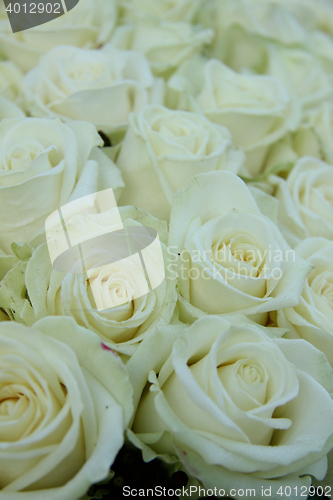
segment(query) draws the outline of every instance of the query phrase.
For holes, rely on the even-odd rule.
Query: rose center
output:
[[[269,378],[266,368],[256,359],[248,358],[246,359],[241,359],[234,363],[220,365],[217,369],[218,375],[225,389],[235,404],[243,411],[248,411],[266,403],[268,378]]]
[[[181,126],[181,124],[173,122],[171,123],[166,123],[162,125],[160,130],[165,136],[173,138],[178,137],[183,137],[188,135],[188,128],[186,128],[186,123],[185,126]]]
[[[242,363],[241,363],[237,370],[237,374],[241,377],[244,382],[249,385],[257,385],[261,383],[261,382],[265,380],[265,375],[262,368],[256,364],[249,364],[246,362]]]
[[[13,412],[15,407],[17,403],[19,398],[15,397],[17,398],[12,397],[14,398],[9,398],[5,399],[0,402],[0,416],[8,416]]]
[[[128,287],[123,283],[111,283],[110,288],[110,295],[111,295],[115,298],[120,299],[120,301],[126,300],[126,302],[128,302],[132,300],[134,293],[134,291],[127,282]]]
[[[89,282],[95,300],[98,299],[98,307],[100,308],[108,309],[126,304],[132,302],[136,291],[125,277],[119,276],[116,273],[110,276],[106,275],[97,277]]]
[[[329,204],[330,203],[333,207],[333,189],[331,184],[326,184],[328,185],[321,185],[321,186],[317,188],[325,198]]]
[[[80,64],[73,67],[69,70],[68,75],[71,79],[78,81],[91,82],[95,80],[100,77],[104,73],[104,69],[103,65],[99,64],[95,64],[89,63],[91,64]]]
[[[0,169],[7,170],[13,170],[17,169],[24,170],[28,168],[32,161],[40,155],[44,150],[43,146],[32,138],[24,138],[20,137],[20,144],[14,143],[8,143],[3,149],[3,151],[0,157]]]
[[[329,306],[333,309],[333,273],[329,271],[325,271],[314,278],[311,284],[311,286],[315,293],[323,298],[328,302]]]
[[[228,240],[219,240],[216,244],[212,246],[212,260],[219,264],[232,270],[237,274],[254,277],[259,277],[262,271],[262,267],[264,263],[264,253],[258,248],[250,235],[242,234]]]
[[[152,141],[152,145],[156,144],[156,151],[159,155],[161,151],[161,141],[164,148],[167,142],[167,151],[170,151],[170,142],[194,154],[207,154],[208,131],[194,124],[189,119],[175,115],[166,120],[164,119],[155,121],[151,126],[152,130],[157,134],[156,140]]]

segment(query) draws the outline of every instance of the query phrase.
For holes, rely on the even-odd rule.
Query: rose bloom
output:
[[[268,52],[268,59],[267,66],[265,73],[274,77],[280,80],[294,97],[300,100],[304,108],[317,106],[322,101],[329,98],[332,92],[331,82],[329,78],[317,57],[304,50],[281,47],[270,46]]]
[[[169,219],[172,196],[177,191],[186,187],[196,174],[214,170],[229,170],[235,173],[239,173],[245,161],[245,155],[243,151],[232,146],[232,138],[230,133],[225,127],[212,123],[206,118],[198,113],[171,110],[161,106],[151,105],[144,108],[139,114],[131,114],[129,127],[122,145],[121,151],[117,159],[117,165],[120,169],[125,182],[125,188],[120,201],[123,205],[132,204],[151,213],[161,219]]]
[[[286,180],[275,176],[270,177],[270,182],[275,188],[275,197],[280,201],[278,217],[282,232],[293,247],[306,237],[321,237],[333,239],[333,166],[313,157],[302,157],[295,165],[292,169]]]
[[[276,46],[303,46],[307,41],[307,32],[303,22],[311,15],[311,11],[305,11],[304,2],[301,7],[305,12],[304,19],[298,19],[288,7],[292,4],[292,0],[287,2],[270,0],[262,2],[247,0],[223,0],[213,3],[212,13],[209,17],[209,24],[215,31],[216,35],[213,43],[209,50],[209,56],[222,60],[236,72],[248,67],[257,72],[261,73],[266,61],[267,49],[274,41]]]
[[[270,0],[263,2],[255,0],[222,0],[217,2],[213,2],[208,20],[203,17],[204,24],[215,29],[216,36],[208,51],[208,56],[219,59],[236,71],[241,72],[249,67],[254,73],[265,73],[267,69],[267,63],[271,56],[271,52],[282,52],[274,62],[275,69],[285,83],[288,89],[290,84],[296,91],[297,96],[305,97],[310,88],[319,90],[322,83],[327,87],[327,77],[318,63],[320,61],[327,72],[332,76],[332,50],[333,44],[332,40],[333,10],[331,2],[326,0]],[[317,57],[312,59],[311,52]],[[297,88],[297,79],[301,82]]]
[[[126,22],[132,21],[136,21],[139,19],[146,19],[150,20],[152,19],[176,22],[182,21],[191,22],[196,13],[203,3],[203,0],[161,0],[157,2],[154,0],[121,0],[120,3],[124,10],[124,17]]]
[[[324,352],[330,363],[333,367],[333,265],[332,261],[333,249],[333,242],[322,238],[308,238],[295,248],[295,252],[312,264],[313,269],[307,278],[298,306],[290,307],[277,311],[277,325],[283,328],[288,328],[289,331],[288,338],[302,338],[313,344],[316,348]]]
[[[25,114],[21,108],[11,101],[0,95],[0,121],[1,121],[6,118],[24,118]]]
[[[24,106],[24,102],[22,88],[22,73],[16,65],[10,61],[0,61],[0,120],[7,118],[13,118],[24,117],[25,115],[22,109]]]
[[[319,144],[321,154],[328,163],[333,164],[333,104],[328,101],[317,107],[308,114],[306,122],[308,126],[312,128]]]
[[[289,132],[297,129],[301,118],[299,102],[291,96],[281,81],[273,77],[265,75],[238,74],[220,61],[213,59],[206,61],[198,59],[185,62],[168,82],[170,106],[183,108],[203,113],[210,120],[226,127],[230,130],[235,145],[243,147],[247,155],[246,165],[252,175],[257,175],[261,169],[269,146]]]
[[[308,31],[316,29],[317,30],[321,30],[331,35],[333,34],[332,24],[333,26],[333,7],[331,2],[327,0],[320,0],[316,1],[310,0],[282,0],[284,7],[291,11],[296,18],[308,29]]]
[[[22,73],[16,65],[9,61],[0,61],[0,95],[14,102],[17,101],[22,91]]]
[[[157,332],[155,338],[147,339],[146,350],[144,343],[127,364],[134,386],[136,402],[149,373],[149,380],[141,396],[129,436],[134,443],[142,448],[145,461],[159,456],[170,461],[175,454],[191,475],[198,479],[207,488],[222,488],[230,495],[233,489],[254,488],[256,498],[263,496],[261,488],[272,488],[271,497],[278,498],[278,488],[289,486],[295,498],[300,498],[293,488],[311,485],[310,474],[321,480],[327,472],[327,454],[333,446],[333,402],[330,394],[333,388],[333,371],[323,354],[306,341],[281,339],[277,330],[260,327],[238,318],[233,325],[219,317],[208,316],[200,319],[190,326],[167,327]]]
[[[333,51],[333,40],[331,35],[322,31],[316,30],[311,35],[309,42],[310,49],[313,54],[318,58],[326,72],[329,76],[332,80],[333,72],[333,59],[332,55]]]
[[[281,171],[283,175],[288,172],[288,168],[292,167],[298,160],[305,156],[310,156],[315,157],[321,160],[323,157],[323,151],[324,147],[321,136],[310,123],[306,119],[297,130],[296,132],[288,134],[271,146],[268,151],[263,170],[268,176],[277,167],[285,167],[285,171],[282,169]],[[274,188],[268,182],[266,176],[265,187],[270,190],[270,194],[274,194]]]
[[[13,61],[26,73],[37,65],[41,56],[49,51],[54,47],[58,46],[61,39],[61,45],[72,45],[88,49],[97,48],[109,40],[117,21],[117,6],[115,0],[80,0],[76,6],[67,13],[43,25],[13,34],[6,14],[1,3],[0,12],[0,35],[1,47],[7,58]]]
[[[311,266],[291,250],[275,223],[261,211],[250,190],[242,180],[233,173],[221,171],[197,175],[187,188],[175,194],[172,204],[169,233],[170,270],[179,278],[179,299],[185,322],[206,314],[226,314],[240,312],[251,316],[264,325],[269,311],[297,304],[307,275]],[[258,200],[265,212],[271,201],[271,196],[261,194],[264,198]],[[273,212],[269,209],[267,213],[274,218]]]
[[[0,125],[0,248],[7,253],[10,252],[10,246],[13,241],[29,241],[39,230],[43,230],[46,217],[59,207],[69,201],[111,186],[118,197],[123,184],[119,171],[113,163],[97,146],[101,146],[103,142],[93,126],[80,121],[64,124],[59,120],[25,118],[3,120]]]
[[[183,22],[151,21],[145,20],[141,20],[132,25],[128,24],[117,27],[110,41],[113,46],[122,49],[141,51],[145,54],[150,64],[154,74],[168,78],[172,72],[176,70],[180,64],[189,58],[201,53],[203,49],[204,45],[208,45],[212,40],[214,35],[213,29],[205,29],[201,26]]]
[[[60,46],[53,49],[41,59],[40,64],[24,77],[24,86],[28,105],[30,112],[33,116],[42,116],[59,117],[63,120],[83,120],[93,123],[97,128],[107,132],[126,127],[129,113],[133,111],[139,111],[150,102],[162,103],[163,99],[163,82],[159,79],[153,79],[148,63],[143,54],[132,51],[120,51],[108,45],[100,50],[85,50],[70,46]]]
[[[269,171],[271,168],[281,164],[295,163],[304,156],[312,156],[331,164],[333,163],[333,108],[332,103],[328,101],[324,102],[305,112],[302,123],[294,133],[289,133],[280,140],[271,146],[266,157],[264,170]]]
[[[132,391],[125,368],[115,353],[105,350],[99,339],[91,332],[78,326],[70,318],[46,318],[30,328],[11,322],[0,322],[0,359],[1,373],[0,396],[0,461],[1,467],[0,498],[4,500],[18,499],[75,500],[82,497],[91,484],[105,479],[116,456],[124,441],[123,434],[133,410],[131,398]]]
[[[97,257],[94,267],[87,280],[87,273],[62,272],[52,268],[47,244],[42,244],[33,253],[20,245],[15,251],[22,257],[8,264],[8,258],[0,257],[0,271],[7,266],[12,268],[4,275],[1,285],[3,293],[0,298],[0,304],[11,318],[30,326],[41,318],[48,316],[70,316],[79,324],[96,333],[105,344],[127,355],[132,355],[138,344],[158,326],[169,324],[177,303],[176,282],[168,268],[164,269],[165,277],[161,284],[151,290],[147,289],[147,282],[133,260],[120,255],[119,259],[106,265],[102,257]],[[75,227],[80,227],[80,234],[89,234],[91,241],[100,234],[115,231],[120,228],[113,224],[111,211],[98,214],[71,217],[66,223],[67,231],[72,237]],[[164,261],[167,262],[168,255],[166,246],[168,234],[166,224],[133,207],[120,207],[119,212],[125,228],[150,227],[157,231],[160,239]],[[152,259],[155,264],[157,274],[161,272],[161,264],[153,254]],[[111,252],[117,252],[116,245],[113,241]],[[96,309],[96,296],[101,307]],[[74,238],[71,244],[75,245],[79,242]],[[136,296],[141,289],[144,293],[140,296]]]

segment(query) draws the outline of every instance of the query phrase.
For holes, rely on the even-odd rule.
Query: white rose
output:
[[[270,147],[267,153],[263,170],[267,175],[275,168],[281,168],[281,172],[288,173],[293,165],[303,156],[312,156],[321,159],[325,156],[323,152],[324,148],[322,141],[314,126],[304,122],[296,131],[296,132],[288,134]],[[285,169],[282,168],[284,165]]]
[[[60,117],[64,120],[84,120],[92,123],[97,127],[107,132],[126,127],[129,113],[139,111],[151,101],[159,103],[163,101],[163,82],[153,78],[148,63],[143,54],[130,51],[123,51],[107,46],[100,50],[86,50],[69,46],[60,46],[53,49],[41,59],[40,64],[24,77],[24,85],[31,114],[35,116],[43,116]]]
[[[30,499],[75,500],[81,497],[92,483],[99,482],[108,476],[110,467],[123,443],[123,434],[132,412],[131,388],[125,368],[116,354],[106,350],[97,337],[68,318],[48,318],[39,322],[31,329],[13,322],[0,322],[1,367],[2,379],[0,394],[0,433],[1,467],[0,500]]]
[[[321,237],[333,239],[333,166],[313,157],[302,157],[295,165],[288,176],[286,180],[279,177],[271,177],[269,182],[276,187],[275,197],[280,201],[278,218],[283,233],[293,247],[303,239],[309,237]]]
[[[268,46],[268,42],[259,36],[248,32],[241,26],[234,24],[223,30],[219,29],[216,36],[215,41],[207,51],[209,56],[221,60],[229,67],[235,71],[242,73],[249,72],[249,69],[253,73],[264,74],[266,65]],[[214,18],[215,23],[219,17]]]
[[[316,29],[320,29],[329,33],[332,29],[333,15],[333,8],[330,0],[269,0],[265,1],[263,6],[261,0],[245,0],[251,7],[253,11],[258,13],[257,20],[272,29],[274,25],[268,24],[271,18],[266,19],[265,12],[268,14],[271,10],[282,10],[285,17],[288,13],[293,19],[293,23],[288,24],[288,30],[279,23],[277,18],[273,37],[275,38],[275,30],[279,30],[283,39],[284,45],[288,45],[288,40],[290,40],[289,45],[298,45],[307,44],[309,32]],[[303,37],[296,38],[291,29],[296,21],[303,29]],[[269,28],[266,32],[269,39]],[[269,10],[268,6],[272,7]]]
[[[235,70],[239,71],[245,68],[251,68],[256,72],[261,73],[266,61],[268,44],[272,42],[286,46],[305,45],[307,33],[302,24],[286,7],[281,1],[269,1],[229,0],[220,0],[215,2],[210,24],[215,30],[216,36],[209,53],[210,56],[220,59]]]
[[[155,19],[175,22],[180,21],[191,22],[194,16],[203,2],[203,0],[161,0],[157,2],[154,0],[121,0],[120,4],[125,9],[125,21],[135,21],[138,19]]]
[[[25,117],[25,115],[22,109],[11,101],[0,95],[0,121],[6,118],[21,118]]]
[[[220,171],[197,175],[187,188],[175,194],[172,203],[169,234],[169,251],[174,257],[170,268],[179,278],[180,303],[187,315],[193,318],[207,314],[223,314],[241,312],[264,324],[267,317],[267,312],[298,303],[310,265],[291,250],[274,222],[262,213],[249,189],[241,179],[232,173]],[[260,192],[264,210],[270,212],[271,197]]]
[[[154,73],[160,76],[168,77],[180,64],[191,56],[201,53],[204,46],[208,44],[212,41],[214,34],[213,29],[206,29],[189,23],[179,22],[156,21],[152,20],[151,22],[140,21],[133,25],[125,25],[117,27],[110,43],[114,46],[120,49],[129,49],[143,52],[146,56]]]
[[[309,48],[314,55],[318,58],[332,81],[333,77],[333,40],[332,36],[327,33],[317,30],[312,33],[310,37],[309,44]]]
[[[187,105],[192,111],[200,111],[212,121],[225,126],[231,131],[235,145],[243,147],[248,156],[246,164],[251,174],[257,175],[261,169],[268,146],[275,142],[288,132],[294,130],[298,127],[300,119],[300,109],[296,100],[292,99],[282,83],[273,77],[262,75],[248,75],[238,74],[219,61],[212,59],[206,62],[200,61],[190,61],[184,64],[170,80],[168,84],[170,88],[178,98],[178,106],[182,107]]]
[[[2,50],[8,58],[14,62],[25,72],[30,70],[37,65],[41,56],[60,44],[65,45],[72,45],[85,48],[97,48],[109,40],[117,21],[117,6],[115,0],[80,0],[77,6],[67,13],[43,25],[13,34],[6,13],[0,17],[0,38],[2,45]]]
[[[98,148],[103,142],[92,125],[80,121],[64,124],[60,120],[26,118],[20,119],[3,120],[0,125],[0,248],[6,252],[10,252],[10,246],[13,241],[29,241],[43,226],[48,215],[68,201],[109,187],[113,188],[118,198],[123,184],[119,171],[110,159]]]
[[[309,126],[313,128],[322,151],[322,156],[328,163],[333,164],[333,104],[330,102],[324,102],[321,106],[316,108],[308,114],[307,119]]]
[[[32,255],[28,250],[24,253],[21,247],[14,247],[15,252],[20,252],[21,260],[16,259],[11,263],[5,262],[5,258],[0,259],[0,270],[12,267],[5,275],[0,284],[0,306],[14,319],[30,326],[41,318],[48,316],[71,316],[78,324],[95,332],[106,344],[128,355],[133,353],[139,342],[158,326],[169,324],[175,309],[177,298],[175,287],[176,283],[171,272],[165,269],[165,278],[161,284],[139,297],[135,297],[136,291],[146,285],[146,280],[139,272],[133,260],[119,256],[119,260],[99,270],[98,263],[104,259],[98,257],[96,276],[79,273],[64,273],[52,268],[47,245],[42,243]],[[119,212],[125,228],[142,227],[150,227],[158,231],[165,262],[168,256],[165,244],[167,240],[166,224],[143,212],[132,207],[120,207]],[[74,227],[80,225],[81,232],[85,223],[91,240],[99,234],[116,230],[117,226],[113,225],[111,212],[106,212],[101,214],[86,215],[83,219],[77,215],[69,219],[65,226],[72,236]],[[96,309],[96,296],[103,305],[102,310]],[[112,250],[116,252],[115,241]]]
[[[314,267],[307,279],[298,305],[292,308],[290,307],[278,311],[277,316],[277,325],[290,330],[289,338],[303,338],[312,344],[324,353],[333,367],[333,265],[332,261],[333,249],[333,242],[322,238],[308,238],[295,248],[295,251],[303,258],[308,260]]]
[[[231,25],[237,25],[241,26],[249,32],[270,40],[286,45],[300,45],[306,43],[306,33],[302,25],[286,6],[283,1],[269,0],[265,2],[254,0],[222,0],[218,5],[222,23],[222,27],[227,27]],[[224,11],[225,16],[222,15]]]
[[[161,219],[169,220],[171,199],[175,192],[186,187],[196,174],[214,170],[229,170],[235,173],[239,172],[245,160],[245,156],[243,152],[232,147],[232,140],[231,135],[227,129],[217,124],[212,123],[206,118],[200,114],[181,111],[175,111],[159,106],[147,106],[139,114],[130,116],[130,124],[117,160],[117,165],[121,170],[126,186],[120,201],[123,205],[132,204],[151,213]]]
[[[328,32],[332,29],[333,13],[333,9],[330,0],[272,0],[277,2],[293,14],[298,21],[307,31],[307,33],[315,29],[321,29]]]
[[[327,470],[327,454],[333,446],[333,402],[330,394],[333,388],[333,372],[324,355],[304,340],[289,340],[278,338],[273,329],[266,329],[247,323],[235,326],[221,318],[209,316],[198,320],[189,327],[179,327],[178,339],[173,344],[167,343],[168,335],[176,338],[171,326],[160,330],[155,339],[150,339],[150,352],[138,351],[127,364],[131,379],[139,379],[141,384],[134,387],[140,391],[144,377],[152,369],[147,386],[141,397],[130,434],[132,441],[143,449],[144,458],[149,461],[158,454],[176,455],[188,471],[208,488],[224,488],[226,496],[241,498],[234,490],[251,488],[254,498],[266,498],[262,491],[271,487],[270,498],[277,500],[279,487],[290,486],[294,500],[301,498],[301,485],[311,486],[310,474],[322,480]],[[164,359],[158,350],[162,344]]]
[[[270,75],[280,80],[294,97],[299,99],[304,107],[310,107],[316,105],[325,99],[329,98],[332,93],[332,88],[330,80],[317,57],[304,50],[279,47],[271,45],[268,52],[268,61],[265,73]]]
[[[308,22],[312,22],[315,27],[333,36],[333,6],[330,0],[306,0],[306,6],[311,10],[310,19],[308,17]],[[303,0],[293,0],[293,2],[301,6],[301,10],[303,6]],[[288,4],[288,0],[283,0]]]
[[[329,101],[325,101],[319,106],[307,111],[305,115],[301,126],[293,133],[289,134],[270,147],[265,162],[265,171],[276,165],[291,162],[296,163],[302,156],[311,156],[325,161],[333,165],[333,104]]]
[[[14,102],[17,101],[22,91],[22,74],[18,67],[9,61],[0,61],[0,95]]]
[[[24,100],[22,86],[22,74],[20,70],[16,65],[9,61],[0,61],[0,120],[7,118],[15,118],[24,117],[26,113],[20,108],[24,108]]]

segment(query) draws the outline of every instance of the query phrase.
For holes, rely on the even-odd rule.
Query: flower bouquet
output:
[[[332,498],[333,478],[333,0],[99,0],[0,2],[0,500],[88,500],[140,497],[293,499]]]

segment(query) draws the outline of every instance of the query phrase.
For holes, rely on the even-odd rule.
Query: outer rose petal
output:
[[[7,446],[14,447],[11,453],[18,454],[13,479],[0,493],[0,498],[14,500],[20,498],[28,500],[32,499],[73,500],[81,497],[91,484],[102,480],[107,476],[110,466],[123,443],[122,433],[132,413],[131,390],[127,373],[119,358],[112,353],[103,350],[98,339],[90,332],[77,326],[73,320],[61,318],[48,318],[38,323],[32,330],[14,323],[6,324],[2,323],[1,337],[10,343],[17,342],[16,354],[11,361],[13,369],[20,358],[27,358],[25,364],[30,369],[39,370],[37,377],[38,383],[47,377],[46,386],[55,391],[60,382],[67,386],[67,406],[73,416],[73,422],[68,432],[62,437],[59,415],[51,416],[50,423],[30,435],[13,443],[1,443],[2,455],[5,459]],[[45,458],[34,464],[33,456],[38,456],[39,447],[52,430],[54,444],[50,448],[44,446],[46,454]],[[31,471],[27,474],[17,472],[18,461],[23,461],[26,454],[32,454]],[[77,450],[84,462],[77,472],[77,457],[73,457],[64,469],[59,469],[58,463],[66,464],[66,456],[70,458],[72,449]],[[10,477],[10,459],[5,466],[4,472]],[[24,453],[24,442],[28,443],[30,439],[31,444]],[[67,476],[71,468],[75,471],[73,476]],[[20,491],[29,485],[31,491]],[[78,446],[75,442],[75,434],[79,437]],[[86,354],[93,352],[93,359]],[[84,442],[82,449],[80,441]],[[20,456],[20,446],[23,450]],[[57,425],[59,429],[56,435]]]
[[[13,241],[29,241],[40,231],[44,230],[44,224],[48,215],[67,202],[85,195],[110,187],[114,188],[117,198],[123,185],[119,170],[107,156],[95,146],[101,145],[101,139],[92,125],[85,122],[75,122],[64,124],[58,119],[17,118],[9,120],[3,120],[0,125],[0,246],[6,253],[10,253],[10,246]],[[15,164],[17,149],[24,152],[25,164]],[[12,160],[13,165],[8,164]]]
[[[309,264],[299,258],[289,247],[274,223],[262,214],[251,192],[242,180],[234,174],[220,171],[197,175],[187,188],[175,194],[172,204],[169,237],[169,249],[173,248],[175,255],[180,255],[176,269],[178,273],[181,301],[190,316],[200,317],[200,310],[209,313],[225,313],[243,312],[247,314],[265,313],[276,308],[282,303],[290,304],[290,302],[297,304],[304,285],[305,278],[310,269]],[[278,279],[266,280],[266,293],[252,296],[235,273],[235,284],[230,280],[214,275],[210,260],[210,240],[207,235],[201,233],[206,224],[213,224],[218,218],[228,214],[231,219],[233,209],[242,214],[252,214],[254,220],[260,220],[271,227],[274,242],[279,245],[279,253],[275,254],[274,248],[270,246],[263,250],[271,264],[274,265],[274,259],[280,258],[280,262],[276,261],[276,266],[281,266],[281,272]],[[246,224],[241,229],[238,224],[234,229],[235,236],[242,230],[247,231]],[[195,274],[191,283],[191,268],[199,268],[200,272]],[[191,293],[195,294],[195,301],[191,301]],[[196,245],[195,252],[192,248],[193,241]],[[183,274],[182,265],[188,270]],[[258,323],[264,320],[258,317]]]
[[[235,487],[256,489],[256,497],[261,498],[265,496],[261,488],[272,488],[272,498],[278,499],[278,489],[283,485],[294,487],[307,486],[311,484],[310,478],[299,476],[313,474],[319,479],[323,478],[327,469],[326,455],[333,444],[333,430],[330,416],[323,414],[319,430],[317,423],[318,407],[331,414],[333,410],[333,401],[328,391],[332,392],[333,386],[332,370],[322,354],[306,342],[272,338],[273,330],[261,329],[261,334],[265,340],[265,331],[270,334],[266,338],[268,352],[272,342],[281,349],[287,366],[292,362],[300,384],[299,393],[294,394],[289,402],[282,405],[282,415],[292,419],[292,426],[274,432],[271,446],[260,446],[218,436],[212,426],[210,432],[202,430],[207,419],[201,419],[202,426],[190,424],[196,413],[192,411],[186,416],[186,399],[190,398],[199,411],[204,411],[211,420],[216,410],[212,398],[212,379],[210,375],[211,365],[208,358],[200,379],[189,375],[191,365],[196,366],[199,360],[203,359],[216,338],[225,335],[228,330],[227,322],[218,317],[206,317],[196,322],[174,343],[171,356],[163,362],[159,357],[154,368],[159,374],[157,379],[154,373],[150,373],[151,391],[143,393],[135,419],[133,428],[138,434],[129,433],[130,440],[142,449],[146,460],[151,460],[156,454],[168,461],[175,452],[190,474],[199,479],[206,488],[225,488],[227,494]],[[138,351],[128,365],[132,378],[136,372],[142,378],[142,372],[137,355],[142,360],[143,351]],[[177,399],[177,386],[173,385],[174,401],[170,399],[172,394],[168,385],[171,376],[175,376],[186,391],[181,399]],[[243,332],[248,331],[248,340],[241,344],[246,354],[249,343],[254,340],[253,333],[257,326],[249,328],[245,323]],[[170,328],[158,333],[168,342],[168,330],[174,335]],[[227,407],[223,408],[219,402],[222,413],[227,417]],[[149,420],[144,416],[145,410],[149,410]],[[277,406],[275,418],[279,417],[280,411]],[[234,337],[230,334],[229,341],[232,346]],[[167,356],[170,352],[170,347],[164,352]],[[295,498],[301,498],[299,491]],[[150,346],[155,346],[150,338]],[[311,405],[316,398],[316,406]],[[185,363],[180,363],[181,357]]]

